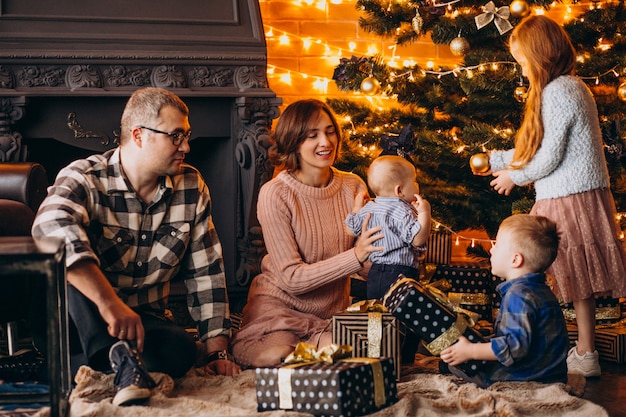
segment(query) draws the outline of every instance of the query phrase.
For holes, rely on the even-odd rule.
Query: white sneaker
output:
[[[596,377],[601,375],[601,369],[599,363],[599,354],[596,349],[594,352],[586,352],[582,355],[577,353],[576,347],[572,347],[569,351],[566,361],[567,362],[568,372],[581,374],[587,377]]]

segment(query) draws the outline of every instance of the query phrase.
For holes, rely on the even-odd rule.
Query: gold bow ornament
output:
[[[482,6],[483,13],[475,17],[476,26],[479,30],[481,29],[493,21],[500,34],[501,35],[507,32],[513,28],[512,24],[508,20],[510,16],[510,10],[509,6],[504,6],[497,8],[496,7],[493,1],[489,1],[486,5]]]

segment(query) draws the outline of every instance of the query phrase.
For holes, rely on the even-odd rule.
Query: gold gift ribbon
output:
[[[378,408],[386,403],[386,397],[384,381],[384,376],[380,360],[372,358],[347,358],[340,361],[342,362],[361,363],[365,363],[370,365],[372,369],[373,373],[374,381],[374,396],[375,404]]]
[[[429,343],[424,345],[431,354],[437,356],[446,348],[450,346],[458,340],[460,336],[464,333],[468,326],[468,322],[462,314],[458,314],[455,323],[439,336]]]
[[[388,297],[394,292],[396,288],[407,282],[411,283],[415,286],[427,291],[439,302],[451,310],[457,313],[466,316],[467,321],[469,326],[474,326],[478,318],[478,314],[454,305],[451,303],[445,293],[432,284],[423,285],[413,279],[403,276],[401,273],[402,278],[397,280],[386,293],[383,298],[383,303],[386,307]]]
[[[453,305],[458,306],[461,304],[472,305],[489,305],[491,302],[491,298],[489,294],[479,293],[465,293],[449,292],[447,295],[448,299]]]
[[[595,316],[596,320],[600,320],[617,319],[621,318],[621,309],[619,305],[617,306],[597,308],[595,310]],[[576,313],[574,309],[563,309],[563,313],[566,320],[570,320],[571,321],[576,319]]]
[[[299,343],[293,353],[288,356],[288,358],[302,358],[303,354],[309,356],[309,358],[300,362],[287,364],[278,369],[278,378],[279,408],[284,409],[293,409],[292,390],[292,380],[293,370],[302,366],[322,362],[333,363],[332,359],[330,362],[320,359],[327,356],[328,351],[335,350],[337,345],[330,345],[326,353],[316,352],[312,345],[304,343]],[[386,403],[386,398],[384,380],[384,376],[380,360],[372,358],[344,358],[337,361],[340,362],[363,363],[369,364],[372,369],[374,380],[374,398],[376,406],[379,407]]]
[[[404,277],[396,281],[383,297],[383,304],[386,304],[386,300],[394,291],[398,287],[407,282],[409,282],[415,286],[424,288],[439,302],[457,313],[457,319],[446,331],[429,343],[424,345],[430,353],[436,356],[440,354],[442,350],[448,347],[458,340],[460,336],[464,333],[467,328],[474,325],[477,314],[453,305],[451,303],[443,292],[437,288],[430,285],[423,286],[416,281],[412,279]]]
[[[349,306],[346,311],[350,313],[368,313],[367,340],[368,345],[367,354],[368,358],[377,358],[381,356],[382,337],[383,331],[382,318],[382,314],[388,311],[379,299],[373,299],[371,300],[363,300]]]

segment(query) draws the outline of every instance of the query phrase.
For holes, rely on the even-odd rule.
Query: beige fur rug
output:
[[[450,376],[445,376],[430,372],[417,372],[407,374],[398,385],[399,400],[396,404],[372,414],[371,417],[413,416],[418,417],[445,416],[495,416],[499,417],[532,416],[609,417],[602,407],[578,397],[584,392],[585,378],[577,376],[567,384],[544,385],[530,382],[518,383],[498,383],[487,389],[483,389]],[[236,377],[204,376],[200,370],[192,370],[182,379],[175,381],[165,374],[152,374],[158,383],[148,404],[144,406],[118,407],[112,405],[111,401],[114,394],[113,375],[106,375],[83,366],[76,376],[76,386],[70,397],[70,417],[198,417],[209,416],[232,417],[302,417],[311,415],[285,411],[257,412],[254,370],[248,370]],[[36,417],[47,417],[50,411],[46,408],[37,413]]]

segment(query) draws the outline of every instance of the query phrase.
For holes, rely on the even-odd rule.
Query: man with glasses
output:
[[[236,375],[241,371],[228,353],[230,322],[221,246],[213,224],[209,191],[200,173],[183,161],[190,148],[191,133],[186,104],[172,92],[157,88],[142,88],[131,95],[122,114],[119,147],[72,163],[60,171],[37,215],[32,231],[33,237],[56,236],[65,238],[68,287],[68,305],[72,329],[71,346],[80,346],[88,365],[96,370],[116,372],[115,383],[118,390],[112,402],[117,405],[130,405],[147,401],[155,384],[148,372],[164,372],[176,378],[184,375],[194,364],[200,347],[205,350],[206,370],[223,375]],[[170,290],[170,281],[176,277],[183,280],[188,292],[188,310],[196,323],[200,340],[198,346],[190,334],[167,318],[166,305]]]

